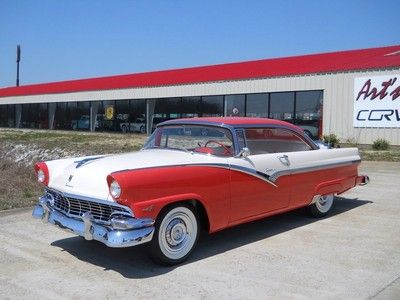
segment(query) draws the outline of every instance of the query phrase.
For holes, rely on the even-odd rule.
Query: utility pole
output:
[[[17,52],[16,56],[17,68],[17,72],[16,85],[18,88],[19,84],[19,66],[21,55],[21,50],[20,45],[17,45]]]

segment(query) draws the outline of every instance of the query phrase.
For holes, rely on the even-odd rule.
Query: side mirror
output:
[[[239,157],[237,158],[241,157],[245,158],[247,157],[251,154],[249,148],[245,147],[244,147],[235,157]]]

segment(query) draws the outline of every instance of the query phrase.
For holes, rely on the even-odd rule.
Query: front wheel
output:
[[[165,265],[173,265],[178,264],[186,260],[194,248],[197,242],[199,234],[199,224],[197,216],[193,208],[191,206],[181,205],[176,205],[162,212],[156,222],[156,230],[150,245],[150,256],[155,262]]]
[[[334,195],[332,194],[327,194],[329,195],[319,196],[318,197],[314,204],[313,204],[308,207],[309,209],[309,213],[314,217],[322,217],[326,215],[331,209],[333,204],[334,199]]]

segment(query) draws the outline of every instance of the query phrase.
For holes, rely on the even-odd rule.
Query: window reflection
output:
[[[29,128],[48,129],[48,103],[32,103],[30,104],[21,104],[21,113],[20,128]]]
[[[204,96],[206,97],[202,97],[202,113],[203,117],[214,117],[223,116],[223,100],[224,102],[223,96]]]
[[[0,105],[0,126],[3,127],[15,127],[15,105]]]
[[[285,92],[283,93],[270,93],[270,112],[269,114],[270,118],[282,120],[289,122],[294,122],[294,92]]]
[[[304,129],[305,133],[309,135],[312,139],[317,139],[319,135],[321,118],[322,112],[322,107],[323,91],[307,91],[303,92],[296,92],[296,118],[295,123]]]
[[[247,95],[246,106],[246,116],[249,117],[262,117],[267,118],[268,116],[268,94],[264,93],[266,94],[249,94]]]
[[[245,114],[245,95],[227,95],[229,96],[225,96],[225,116],[244,116]]]

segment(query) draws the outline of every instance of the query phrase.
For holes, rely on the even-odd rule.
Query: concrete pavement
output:
[[[226,230],[210,236],[204,234],[190,260],[181,266],[168,268],[156,266],[147,258],[145,245],[127,249],[110,249],[96,242],[89,242],[33,219],[30,210],[0,213],[0,298],[60,299],[81,298],[106,298],[165,299],[169,298],[184,299],[260,299],[273,298],[300,299],[304,298],[343,299],[400,299],[400,163],[364,162],[360,171],[370,175],[371,183],[364,187],[358,187],[346,193],[336,202],[329,218],[315,219],[306,216],[302,210],[281,215]]]

